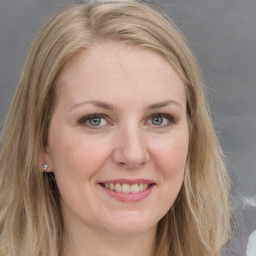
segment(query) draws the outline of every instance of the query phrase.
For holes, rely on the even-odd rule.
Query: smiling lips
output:
[[[125,193],[136,193],[141,192],[147,189],[150,185],[148,184],[143,183],[135,184],[128,184],[124,183],[124,184],[119,183],[113,184],[115,183],[103,183],[104,187],[113,191]]]
[[[126,180],[114,180],[116,181],[111,181],[101,182],[99,183],[110,196],[114,197],[114,198],[124,202],[133,202],[142,200],[150,194],[152,189],[155,184],[154,182],[147,180],[132,180],[134,181]]]

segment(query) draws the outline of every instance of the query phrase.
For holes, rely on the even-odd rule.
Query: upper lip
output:
[[[99,184],[113,183],[114,184],[120,183],[121,184],[142,184],[140,183],[145,184],[155,184],[155,182],[151,180],[145,179],[113,179],[111,180],[104,180],[99,182]]]

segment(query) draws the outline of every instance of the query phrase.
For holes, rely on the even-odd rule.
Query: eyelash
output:
[[[176,124],[176,120],[175,119],[172,115],[163,113],[155,113],[157,114],[153,114],[149,116],[149,120],[151,120],[152,122],[153,118],[158,118],[167,119],[168,121],[168,123],[164,125],[159,125],[161,126],[157,127],[157,125],[153,125],[158,128],[168,127],[171,125]]]
[[[82,125],[86,125],[86,124],[86,122],[95,118],[99,118],[107,120],[107,116],[104,114],[92,114],[88,115],[82,118],[77,122]],[[98,126],[87,125],[88,126],[93,129],[100,129],[96,127]]]
[[[167,119],[168,121],[168,123],[164,125],[158,125],[150,124],[153,126],[157,128],[162,128],[168,127],[171,125],[176,124],[176,122],[175,118],[171,115],[163,113],[157,113],[150,115],[147,119],[152,121],[154,118],[158,118]],[[92,129],[100,129],[101,126],[95,126],[88,124],[86,124],[86,122],[95,118],[96,119],[104,119],[107,123],[108,116],[104,114],[91,114],[85,116],[78,121],[79,124],[86,126]]]

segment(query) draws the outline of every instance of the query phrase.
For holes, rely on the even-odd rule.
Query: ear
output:
[[[51,157],[49,153],[49,149],[46,147],[45,149],[41,150],[40,149],[39,156],[39,169],[43,172],[53,172],[53,165]],[[44,166],[45,162],[47,165],[47,169],[45,170]]]

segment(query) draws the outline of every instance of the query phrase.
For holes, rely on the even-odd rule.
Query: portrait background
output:
[[[171,18],[188,40],[190,46],[200,65],[208,91],[214,124],[223,149],[226,155],[229,172],[233,183],[233,194],[237,209],[242,213],[238,220],[241,228],[237,229],[232,240],[235,251],[226,255],[239,256],[256,256],[256,249],[247,245],[249,236],[251,241],[255,235],[251,234],[256,231],[256,122],[256,0],[217,0],[213,1],[207,0],[160,0],[158,4]],[[16,86],[20,71],[30,43],[41,25],[51,14],[68,1],[64,0],[0,0],[0,123],[4,118]],[[256,248],[256,239],[254,243]]]

